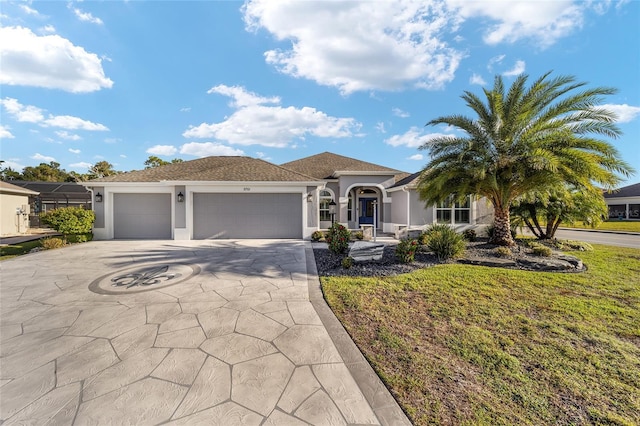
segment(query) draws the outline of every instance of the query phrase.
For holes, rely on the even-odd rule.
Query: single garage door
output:
[[[171,239],[171,194],[139,194],[121,193],[119,194],[114,194],[114,238],[121,239]]]
[[[208,239],[213,238],[230,239],[257,238],[288,238],[297,239],[302,238],[302,199],[301,194],[288,194],[284,193],[270,194],[233,194],[211,193],[194,193],[193,201],[194,239]]]

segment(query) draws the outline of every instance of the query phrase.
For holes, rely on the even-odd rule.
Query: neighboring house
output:
[[[263,160],[246,157],[211,157],[120,174],[90,181],[84,184],[93,192],[95,217],[94,232],[95,239],[132,238],[148,238],[181,240],[219,238],[309,238],[314,231],[330,227],[333,219],[352,229],[370,226],[385,232],[394,232],[403,227],[418,228],[442,219],[454,224],[473,226],[490,219],[484,204],[471,199],[468,206],[449,207],[450,216],[444,213],[445,209],[427,208],[417,198],[414,178],[405,182],[408,173],[332,153],[322,153],[277,166]]]
[[[30,211],[29,196],[37,196],[39,192],[29,190],[0,180],[0,235],[5,236],[23,234],[28,232],[29,228],[29,215]]]
[[[640,219],[640,183],[627,186],[611,192],[605,192],[604,195],[605,201],[608,206],[610,219]]]

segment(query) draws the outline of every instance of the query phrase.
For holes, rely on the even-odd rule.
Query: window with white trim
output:
[[[319,197],[319,209],[320,221],[331,221],[331,216],[329,208],[329,203],[333,200],[333,196],[331,192],[327,190],[321,190]]]
[[[454,196],[450,196],[447,200],[436,205],[436,219],[437,223],[454,224],[459,224],[470,223],[470,213],[471,199],[468,195],[462,202],[456,201]]]

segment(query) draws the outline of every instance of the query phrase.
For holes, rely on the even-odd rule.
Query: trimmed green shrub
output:
[[[510,248],[508,247],[502,246],[500,246],[493,250],[499,257],[511,257],[513,254]]]
[[[92,233],[86,233],[84,234],[76,234],[66,235],[65,238],[68,243],[81,243],[90,241],[94,238]]]
[[[91,233],[93,223],[95,219],[95,215],[93,211],[85,209],[81,207],[66,207],[53,210],[41,215],[40,218],[43,223],[66,236],[69,235],[86,234]]]
[[[318,231],[314,231],[311,236],[312,241],[317,242],[323,239],[324,237],[324,233],[323,235],[322,231],[316,230]]]
[[[402,239],[398,244],[395,251],[395,255],[398,260],[403,263],[412,263],[415,259],[415,254],[417,250],[419,245],[418,240],[414,239]]]
[[[63,239],[56,237],[51,237],[49,238],[45,238],[41,240],[42,247],[45,249],[54,249],[62,247],[66,244],[65,243]]]
[[[348,256],[344,258],[343,258],[341,262],[341,264],[344,269],[348,269],[352,267],[354,262],[352,257]]]
[[[537,242],[531,242],[527,245],[532,249],[534,255],[545,257],[547,257],[551,256],[552,252],[551,248]]]
[[[350,231],[342,225],[338,223],[334,223],[330,229],[325,237],[325,239],[328,244],[330,250],[335,253],[338,254],[344,253],[348,248],[350,237]]]
[[[462,234],[464,239],[465,239],[468,241],[472,242],[476,241],[477,235],[475,230],[471,229],[465,229]]]
[[[456,233],[454,229],[447,225],[441,224],[433,224],[425,231],[428,235],[428,240],[427,247],[437,256],[439,260],[445,260],[451,258],[459,257],[464,252],[466,244],[461,234]]]

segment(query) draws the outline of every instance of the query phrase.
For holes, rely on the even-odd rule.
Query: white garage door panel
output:
[[[114,238],[127,239],[171,239],[171,194],[136,194],[122,193],[120,194],[114,194]]]
[[[302,194],[245,194],[195,193],[193,198],[194,204],[193,214],[194,220],[194,239],[226,238],[302,238]]]

